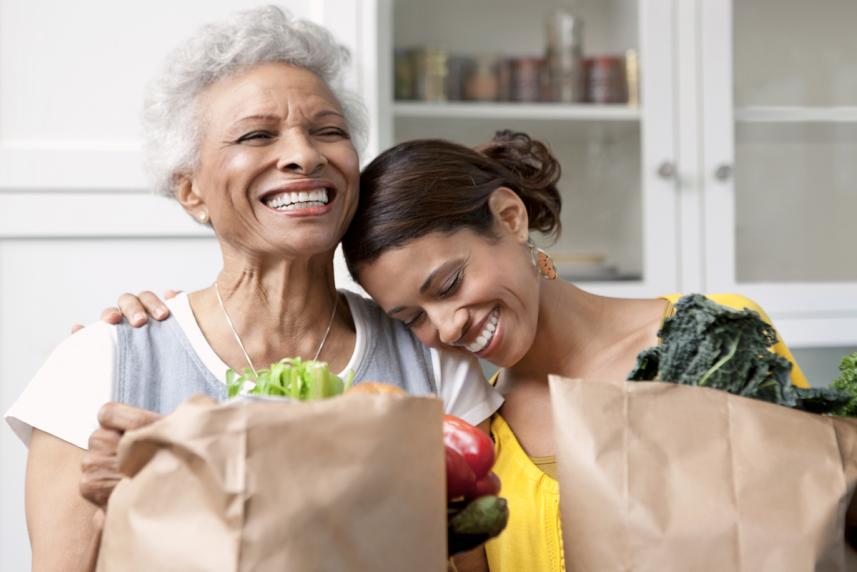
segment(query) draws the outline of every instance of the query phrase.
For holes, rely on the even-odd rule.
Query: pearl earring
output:
[[[207,212],[203,211],[197,215],[197,219],[198,219],[200,223],[204,224],[208,222],[209,218],[209,216]]]

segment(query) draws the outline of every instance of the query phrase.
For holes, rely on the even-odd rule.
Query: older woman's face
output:
[[[251,255],[306,256],[332,251],[344,233],[356,208],[360,165],[341,107],[327,85],[316,75],[305,69],[281,63],[261,64],[214,84],[200,96],[202,138],[199,164],[192,177],[192,192],[202,200],[217,233],[224,241]]]

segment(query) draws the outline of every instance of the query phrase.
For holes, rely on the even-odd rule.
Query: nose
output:
[[[440,341],[445,345],[452,346],[457,345],[467,330],[467,326],[469,318],[466,309],[462,308],[447,308],[439,307],[434,312],[430,312],[429,317],[436,326]]]
[[[293,129],[285,132],[281,135],[279,144],[277,148],[279,155],[276,167],[281,171],[292,172],[307,176],[317,173],[327,163],[327,159],[315,143],[311,135],[300,129]]]

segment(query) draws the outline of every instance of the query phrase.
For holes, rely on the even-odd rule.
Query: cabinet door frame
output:
[[[587,282],[579,284],[582,288],[602,295],[622,297],[651,297],[680,291],[682,268],[679,217],[679,194],[682,177],[677,155],[678,99],[679,95],[675,62],[677,35],[675,0],[638,0],[638,57],[640,73],[640,124],[641,168],[640,175],[643,280],[626,282]],[[665,165],[672,167],[673,174],[665,176],[658,172]]]
[[[698,3],[702,25],[700,29],[702,80],[703,202],[703,228],[705,288],[710,292],[738,292],[753,298],[765,308],[777,325],[784,340],[791,345],[806,347],[857,345],[857,282],[826,283],[822,282],[776,282],[742,283],[736,278],[735,229],[736,191],[734,177],[721,181],[714,175],[720,165],[735,166],[733,55],[733,5],[731,0],[705,0]]]
[[[640,179],[642,231],[643,280],[625,285],[605,283],[593,284],[591,289],[607,295],[650,296],[674,292],[679,289],[680,263],[680,248],[678,220],[678,198],[680,174],[676,156],[677,88],[674,60],[676,37],[674,0],[640,0],[638,4],[638,22],[641,117],[641,166]],[[662,165],[671,165],[673,173],[670,177],[658,174]]]

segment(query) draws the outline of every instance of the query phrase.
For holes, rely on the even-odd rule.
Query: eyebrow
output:
[[[271,114],[256,114],[252,115],[246,116],[234,122],[234,125],[236,125],[250,121],[260,120],[267,121],[280,121],[281,119],[279,116]]]
[[[313,117],[313,119],[320,119],[330,115],[332,115],[345,120],[345,116],[341,113],[335,110],[331,109],[326,109],[328,110],[323,110],[317,113]]]
[[[437,276],[461,264],[462,260],[451,260],[437,267],[428,275],[419,288],[419,294],[425,294]],[[406,306],[397,306],[388,311],[388,315],[392,316],[404,310]]]
[[[234,125],[238,125],[250,121],[255,121],[259,120],[264,121],[275,121],[279,122],[283,119],[279,116],[274,114],[252,114],[254,115],[245,116],[234,122]],[[329,116],[334,116],[339,118],[345,120],[344,114],[332,109],[325,109],[315,114],[312,119],[317,120]]]

